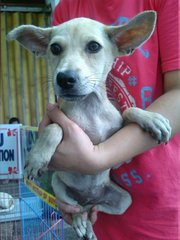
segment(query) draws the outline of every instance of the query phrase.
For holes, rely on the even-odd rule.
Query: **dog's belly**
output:
[[[66,172],[60,171],[56,172],[56,176],[58,177],[59,181],[63,182],[65,185],[71,188],[81,191],[83,191],[90,188],[102,186],[106,184],[110,181],[109,176],[109,171],[110,171],[109,169],[107,170],[95,175],[86,175],[79,173],[70,172]]]
[[[93,206],[95,205],[104,203],[104,197],[106,193],[105,184],[103,187],[101,184],[101,186],[90,188],[83,191],[80,191],[76,189],[67,187],[67,193],[69,197],[74,199],[75,200],[82,206]]]
[[[56,177],[58,180],[57,184],[52,187],[56,188],[56,192],[60,192],[61,190],[58,186],[60,182],[64,184],[65,185],[66,193],[69,197],[77,201],[81,206],[90,205],[95,205],[102,202],[103,201],[103,197],[106,193],[105,192],[105,186],[109,185],[110,180],[109,175],[109,170],[108,170],[96,175],[85,175],[78,173],[61,172],[57,172],[55,173]]]

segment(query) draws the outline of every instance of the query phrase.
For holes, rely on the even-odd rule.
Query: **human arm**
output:
[[[104,142],[94,146],[87,135],[74,123],[65,116],[57,107],[49,110],[47,117],[53,122],[55,122],[62,126],[64,131],[64,138],[62,142],[58,147],[50,163],[50,168],[61,169],[68,171],[76,171],[87,174],[95,174],[104,170],[112,167],[154,147],[158,145],[158,144],[149,134],[144,132],[137,124],[130,124],[126,126]],[[157,112],[169,119],[172,130],[172,136],[176,133],[180,131],[180,71],[172,71],[164,74],[164,83],[165,93],[150,105],[147,109],[148,111]]]
[[[134,124],[130,124],[125,127],[112,136],[111,138],[102,143],[97,146],[93,146],[93,145],[85,133],[75,124],[64,115],[59,109],[54,106],[50,105],[47,116],[43,121],[41,125],[41,129],[52,121],[55,121],[63,126],[66,138],[63,141],[59,146],[53,158],[52,158],[50,166],[56,169],[62,169],[76,171],[80,171],[86,173],[91,173],[93,174],[106,168],[108,168],[133,157],[134,156],[140,153],[158,145],[156,141],[151,138],[149,134],[142,131],[138,125]],[[172,135],[180,131],[180,107],[179,109],[180,101],[180,71],[175,71],[173,72],[169,72],[164,76],[165,86],[165,93],[146,109],[148,110],[158,112],[162,114],[169,119],[172,127]],[[62,202],[57,203],[66,222],[71,224],[72,220],[72,214],[76,213],[80,210],[78,206],[74,206],[68,205]],[[91,218],[92,222],[96,222],[97,214],[96,209],[91,210]],[[60,153],[61,148],[64,154]]]
[[[100,148],[100,152],[103,152],[105,158],[104,166],[108,166],[112,167],[114,164],[118,164],[118,161],[122,162],[125,160],[130,159],[135,156],[158,145],[157,142],[152,139],[149,134],[143,132],[138,125],[130,124],[125,127],[119,131],[110,138],[98,146]],[[165,93],[150,105],[146,110],[159,113],[166,117],[170,122],[172,129],[172,136],[173,136],[180,131],[180,110],[179,106],[180,102],[180,70],[176,71],[168,72],[164,75],[164,85]],[[110,166],[111,159],[119,159],[116,161],[112,161],[112,165]]]

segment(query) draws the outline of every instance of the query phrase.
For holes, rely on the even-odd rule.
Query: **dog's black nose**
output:
[[[73,87],[76,82],[78,78],[77,74],[75,73],[77,72],[72,71],[68,70],[70,71],[59,72],[57,75],[57,84],[63,89],[69,89],[73,88]]]

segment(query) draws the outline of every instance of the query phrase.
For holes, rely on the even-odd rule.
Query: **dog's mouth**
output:
[[[67,94],[59,96],[64,100],[67,101],[80,101],[86,98],[87,95],[76,95],[70,94]]]

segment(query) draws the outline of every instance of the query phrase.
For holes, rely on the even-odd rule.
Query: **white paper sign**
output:
[[[0,179],[14,179],[21,178],[22,176],[21,154],[20,149],[20,128],[21,124],[7,124],[3,125],[0,125]]]

